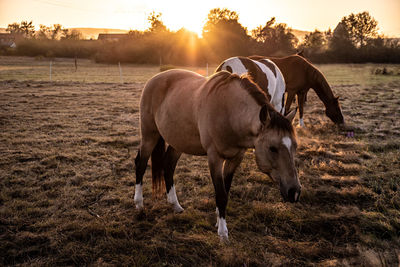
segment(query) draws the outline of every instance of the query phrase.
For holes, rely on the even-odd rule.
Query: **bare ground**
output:
[[[227,213],[227,221],[231,241],[229,245],[220,244],[215,227],[215,212],[214,193],[205,158],[184,155],[178,164],[175,179],[178,198],[185,210],[182,214],[174,214],[165,199],[151,199],[150,170],[145,173],[144,184],[145,212],[139,213],[135,210],[133,201],[134,183],[134,159],[139,142],[138,121],[138,104],[143,83],[116,84],[96,83],[83,84],[70,82],[62,83],[1,81],[0,89],[0,264],[29,266],[82,265],[106,266],[119,265],[142,266],[255,266],[308,265],[331,266],[345,265],[366,266],[398,266],[400,254],[400,100],[400,80],[365,87],[359,84],[336,83],[334,89],[341,97],[345,118],[355,133],[354,139],[346,137],[347,131],[338,130],[324,115],[323,107],[313,92],[309,93],[305,117],[306,129],[297,128],[299,143],[297,163],[304,190],[299,204],[282,203],[277,186],[257,170],[252,153],[248,152],[233,181]]]

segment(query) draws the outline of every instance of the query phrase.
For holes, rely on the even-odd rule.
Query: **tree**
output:
[[[260,26],[253,30],[252,33],[253,38],[258,42],[259,52],[263,54],[268,55],[281,51],[285,53],[293,52],[298,40],[293,34],[291,29],[287,27],[287,25],[283,23],[276,24],[276,20],[273,16],[264,26]]]
[[[35,26],[34,28],[33,23],[32,21],[28,22],[26,21],[22,21],[20,26],[22,31],[25,35],[27,37],[32,37],[34,35],[35,31]]]
[[[313,31],[315,32],[311,32],[305,35],[304,40],[302,46],[308,50],[310,50],[313,52],[320,52],[324,49],[327,44],[327,40],[326,35],[328,34],[329,36],[329,32],[326,34],[317,30]]]
[[[39,31],[36,33],[36,37],[39,39],[48,39],[50,35],[51,31],[51,28],[45,25],[40,24],[39,27]]]
[[[239,17],[237,13],[226,8],[221,9],[219,8],[215,8],[210,10],[208,15],[207,17],[207,21],[204,26],[203,29],[203,36],[213,30],[216,26],[216,25],[222,21],[225,21],[238,22]]]
[[[153,33],[167,32],[168,31],[167,28],[164,24],[161,19],[162,13],[157,13],[157,14],[153,11],[147,18],[150,25],[149,31]]]
[[[53,24],[51,31],[51,32],[50,36],[52,40],[54,40],[59,39],[61,34],[62,34],[63,30],[64,30],[61,24]]]
[[[351,13],[348,17],[343,17],[340,23],[343,27],[352,43],[356,47],[364,47],[369,39],[374,38],[378,36],[377,32],[377,28],[378,22],[367,12],[363,12],[356,14]]]
[[[247,33],[247,29],[240,24],[238,20],[239,18],[238,14],[234,11],[226,9],[215,8],[215,9],[210,10],[207,20],[203,28],[203,41],[208,49],[206,53],[210,56],[209,60],[216,61],[218,62],[230,56],[244,55],[244,56],[249,54],[249,46],[250,38]]]
[[[65,28],[63,29],[62,30],[62,34],[63,36],[59,39],[64,40],[78,40],[82,39],[82,35],[81,32],[75,29],[71,30]]]
[[[18,23],[11,23],[13,24],[8,24],[8,26],[6,30],[8,32],[14,34],[22,34],[22,29],[21,31],[20,24]]]
[[[24,34],[26,38],[27,37],[31,37],[34,35],[35,31],[32,21],[28,22],[29,21],[22,21],[21,24],[17,23],[15,23],[9,24],[6,30],[7,31],[14,34]]]
[[[329,48],[333,51],[347,51],[352,49],[355,48],[355,47],[352,41],[346,26],[343,22],[339,22],[332,34],[332,36],[329,43]]]

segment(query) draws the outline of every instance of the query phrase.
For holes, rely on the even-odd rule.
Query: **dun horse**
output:
[[[217,67],[216,72],[223,70],[240,75],[245,74],[251,77],[254,82],[266,93],[269,100],[276,110],[283,114],[285,113],[284,103],[285,85],[284,77],[278,67],[271,60],[265,59],[261,59],[258,61],[254,60],[244,57],[233,57],[228,59],[223,62]]]
[[[300,126],[304,126],[303,115],[305,101],[307,93],[310,88],[313,88],[316,93],[325,106],[326,109],[325,114],[336,124],[343,124],[344,120],[339,102],[339,97],[335,97],[332,90],[323,74],[309,62],[300,55],[291,55],[291,56],[280,58],[273,57],[253,56],[250,57],[251,59],[261,61],[261,62],[267,58],[274,62],[280,69],[284,77],[286,84],[287,97],[285,106],[285,110],[289,110],[296,94],[297,96],[299,111],[299,122]]]
[[[226,206],[234,172],[240,163],[247,148],[255,148],[256,163],[261,171],[269,175],[279,185],[282,198],[294,203],[299,199],[301,188],[294,162],[294,156],[297,146],[295,133],[291,121],[295,115],[295,110],[285,117],[278,113],[269,103],[264,93],[248,77],[240,77],[224,71],[215,74],[209,79],[192,72],[183,70],[170,70],[157,75],[148,81],[142,93],[140,109],[141,144],[135,161],[136,169],[136,181],[134,201],[137,209],[143,209],[142,179],[150,156],[152,160],[153,189],[157,192],[161,189],[161,182],[164,177],[168,201],[177,213],[183,211],[177,199],[173,178],[175,167],[182,153],[207,156],[216,196],[218,234],[223,239],[228,239],[228,230],[226,224]]]

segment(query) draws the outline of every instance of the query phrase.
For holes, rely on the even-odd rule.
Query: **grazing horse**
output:
[[[304,104],[309,89],[313,88],[316,93],[325,106],[326,109],[325,114],[336,124],[343,124],[344,120],[339,102],[339,97],[335,97],[332,90],[323,74],[319,70],[303,57],[298,54],[280,58],[274,57],[252,56],[248,58],[262,62],[267,58],[275,63],[281,71],[285,79],[286,85],[287,97],[285,106],[285,110],[289,110],[296,94],[297,98],[299,110],[299,122],[300,126],[304,126],[303,116]]]
[[[284,78],[281,72],[277,66],[272,61],[268,59],[252,60],[248,58],[244,57],[233,57],[228,59],[223,62],[217,67],[216,72],[223,70],[240,75],[245,74],[251,77],[254,82],[265,92],[267,96],[274,108],[282,114],[286,113],[285,112],[284,104],[285,102],[284,96],[285,92],[285,83]]]
[[[261,171],[269,175],[279,185],[282,198],[291,202],[298,202],[301,188],[294,162],[294,156],[297,146],[295,133],[291,121],[295,115],[295,110],[284,117],[271,106],[262,90],[248,78],[222,71],[215,74],[208,78],[186,70],[170,70],[156,75],[148,81],[143,90],[140,103],[140,116],[141,144],[135,161],[136,169],[136,181],[134,201],[137,209],[143,209],[142,179],[150,156],[152,160],[153,193],[162,190],[162,180],[164,175],[167,199],[176,212],[184,211],[177,199],[173,178],[175,167],[182,153],[194,155],[206,155],[216,195],[218,234],[224,240],[228,240],[228,232],[225,219],[228,196],[234,172],[242,160],[245,152],[248,148],[255,148],[256,163]]]

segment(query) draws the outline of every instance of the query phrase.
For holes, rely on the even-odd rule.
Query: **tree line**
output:
[[[334,30],[321,31],[316,30],[305,35],[304,40],[300,41],[293,33],[292,29],[283,23],[277,23],[275,17],[250,32],[239,21],[239,16],[237,12],[227,9],[215,8],[210,11],[202,31],[202,37],[184,29],[173,31],[169,30],[163,22],[161,13],[151,13],[148,18],[149,28],[144,31],[132,30],[123,38],[115,42],[107,42],[82,40],[82,35],[77,31],[65,29],[59,23],[51,26],[40,25],[39,31],[35,31],[32,22],[13,23],[8,25],[7,32],[21,34],[24,38],[19,39],[15,49],[3,49],[3,54],[56,57],[77,57],[92,58],[99,62],[109,63],[120,62],[160,64],[193,65],[216,64],[232,56],[248,56],[252,55],[283,56],[292,54],[300,50],[304,51],[305,56],[318,63],[382,62],[391,63],[400,63],[400,39],[387,38],[378,34],[378,22],[367,12],[353,14],[343,17]]]

